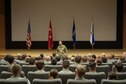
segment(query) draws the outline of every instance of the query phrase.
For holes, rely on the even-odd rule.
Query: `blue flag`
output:
[[[76,42],[76,30],[75,25],[75,21],[73,19],[73,23],[72,36],[73,42],[73,46],[75,46]]]
[[[91,45],[94,45],[95,44],[94,31],[94,24],[92,20],[91,24],[90,35],[90,41]]]

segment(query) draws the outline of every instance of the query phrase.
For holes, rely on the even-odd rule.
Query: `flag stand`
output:
[[[51,48],[47,49],[50,51],[53,49]]]
[[[91,45],[91,53],[94,53],[94,45]]]
[[[28,51],[30,51],[30,47],[28,47]]]
[[[92,51],[94,49],[94,45],[92,45]]]
[[[73,46],[74,50],[76,49],[75,43]]]

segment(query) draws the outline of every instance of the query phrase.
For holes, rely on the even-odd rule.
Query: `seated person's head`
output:
[[[53,65],[56,65],[57,63],[56,57],[55,59],[54,57],[51,61],[52,66]]]
[[[84,66],[82,65],[77,65],[75,72],[76,76],[81,77],[84,75],[86,70]]]
[[[111,54],[112,59],[116,58],[115,57],[115,55],[113,54]]]
[[[89,57],[89,62],[95,62],[95,59],[91,57],[90,59]]]
[[[81,61],[81,55],[80,57],[79,55],[75,57],[75,61],[76,63],[80,63]]]
[[[89,72],[96,72],[96,63],[94,62],[89,62],[88,66]]]
[[[29,61],[29,65],[34,65],[35,63],[35,59],[34,58],[30,58]]]
[[[41,53],[40,56],[41,60],[42,59],[44,58],[44,54]]]
[[[55,79],[58,75],[58,70],[56,69],[52,69],[50,70],[49,79]]]
[[[24,59],[28,56],[26,54],[22,54],[22,60],[26,60]]]
[[[102,57],[102,61],[103,63],[107,63],[107,57]]]
[[[119,61],[115,63],[115,67],[117,72],[121,72],[123,68],[123,65],[121,61]]]
[[[124,62],[125,61],[125,57],[123,56],[121,56],[120,59],[121,62]]]
[[[10,55],[6,55],[4,58],[4,60],[8,62],[8,59]]]
[[[38,70],[42,70],[44,67],[44,61],[42,60],[40,60],[36,62],[37,71]]]
[[[45,61],[50,61],[51,60],[50,56],[46,56],[45,59]]]
[[[103,52],[102,54],[101,52],[101,57],[105,57],[106,55],[107,54]]]
[[[102,59],[100,58],[99,57],[96,61],[97,65],[101,65],[102,63]]]
[[[39,56],[34,58],[36,59],[34,60],[41,60],[41,57]]]
[[[114,54],[110,54],[109,57],[109,59],[114,59],[115,55]]]
[[[21,72],[21,66],[18,64],[14,64],[11,69],[12,74],[14,77],[19,76],[20,76]]]
[[[22,56],[19,52],[17,55],[17,59],[20,60],[22,60]]]
[[[87,56],[83,56],[82,59],[83,62],[87,62],[88,59]]]
[[[57,63],[59,60],[60,62],[60,56],[56,56]]]
[[[62,65],[64,69],[68,69],[70,64],[68,60],[64,60],[62,63]]]
[[[62,57],[62,60],[68,60],[69,59],[67,55],[66,55]]]
[[[93,53],[92,58],[96,59],[96,55],[94,54]]]
[[[73,63],[75,61],[75,57],[71,57],[70,59]]]
[[[52,55],[54,57],[56,57],[56,52],[53,52]]]
[[[8,60],[9,64],[13,64],[14,62],[14,57],[10,55],[8,58]]]
[[[27,56],[25,59],[25,62],[29,62],[30,59],[31,58]]]
[[[115,72],[111,72],[109,73],[108,74],[108,79],[111,80],[117,80],[117,76]]]

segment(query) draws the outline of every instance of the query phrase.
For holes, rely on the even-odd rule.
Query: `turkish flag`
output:
[[[50,20],[48,33],[48,49],[52,49],[53,45],[53,36],[52,27],[51,20]]]

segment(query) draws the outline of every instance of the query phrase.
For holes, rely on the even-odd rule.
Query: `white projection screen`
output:
[[[26,34],[28,26],[28,22],[30,18],[32,42],[33,41],[48,41],[48,31],[50,19],[51,19],[53,31],[53,37],[54,41],[62,40],[63,41],[72,41],[72,34],[73,18],[74,16],[76,28],[76,37],[77,41],[89,41],[90,37],[91,18],[93,18],[93,20],[95,28],[94,32],[96,41],[116,41],[116,35],[117,29],[116,31],[117,9],[117,0],[11,0],[11,15],[12,41],[25,41],[26,39]]]

